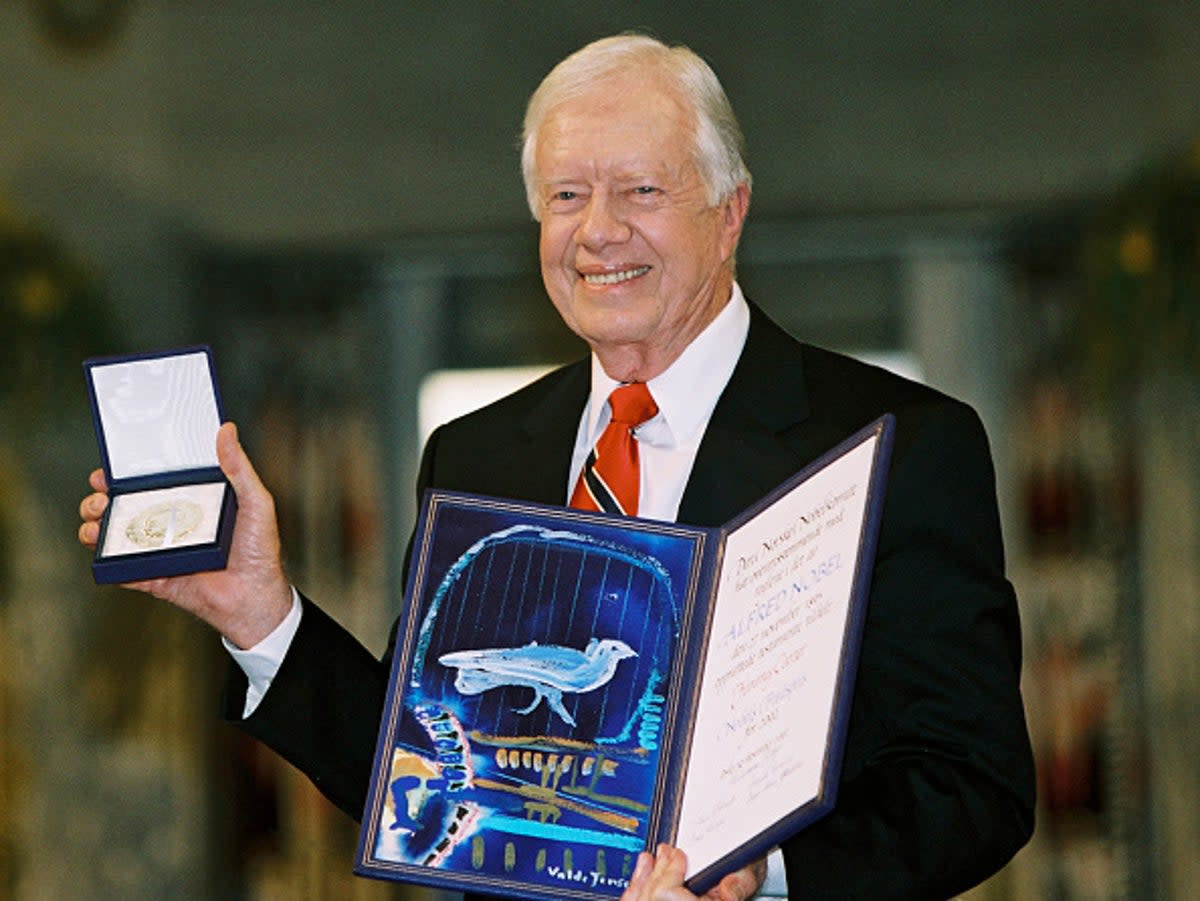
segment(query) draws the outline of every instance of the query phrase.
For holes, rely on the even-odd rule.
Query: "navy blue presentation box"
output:
[[[83,362],[99,450],[111,500],[103,518],[92,565],[96,584],[125,583],[225,568],[236,515],[236,497],[218,464],[215,436],[224,417],[210,347],[192,346],[169,350],[89,359]]]

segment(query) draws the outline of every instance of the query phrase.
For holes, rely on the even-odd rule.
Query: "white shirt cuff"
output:
[[[774,848],[767,856],[767,876],[755,899],[788,899],[788,894],[786,876],[782,854],[779,848]]]
[[[246,650],[239,649],[222,636],[222,644],[248,678],[248,685],[243,712],[243,719],[248,718],[254,712],[269,688],[294,638],[300,623],[303,608],[297,590],[292,586],[292,607],[286,617],[270,634],[257,644]]]

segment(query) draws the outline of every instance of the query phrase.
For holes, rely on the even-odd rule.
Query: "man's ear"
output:
[[[750,187],[742,182],[722,201],[721,208],[723,227],[723,249],[725,258],[731,258],[735,252],[748,211],[750,200]]]

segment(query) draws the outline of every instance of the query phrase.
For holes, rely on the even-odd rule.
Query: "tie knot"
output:
[[[625,424],[632,428],[654,417],[658,413],[658,408],[646,384],[638,382],[621,385],[610,394],[609,400],[612,412],[612,421]]]

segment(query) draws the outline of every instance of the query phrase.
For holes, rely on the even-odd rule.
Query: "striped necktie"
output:
[[[610,395],[611,419],[585,462],[570,502],[571,507],[633,516],[637,514],[640,479],[637,442],[633,433],[636,427],[655,416],[658,409],[645,383],[635,382],[619,386]]]

